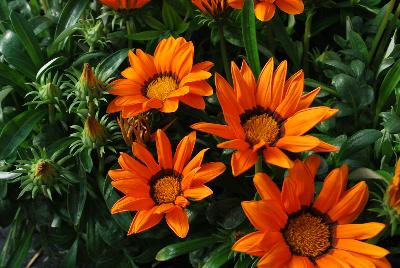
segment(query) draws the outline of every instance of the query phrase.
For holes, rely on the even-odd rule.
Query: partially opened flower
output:
[[[307,94],[302,95],[304,87],[304,74],[300,70],[286,81],[287,65],[285,61],[280,64],[275,72],[272,58],[265,66],[257,82],[251,70],[244,60],[240,71],[234,62],[232,65],[232,76],[234,83],[234,90],[223,77],[217,74],[215,80],[218,98],[222,108],[227,125],[208,123],[197,123],[192,126],[195,130],[206,132],[230,140],[217,145],[221,148],[226,148],[238,150],[232,155],[231,162],[233,174],[237,176],[250,168],[256,163],[258,156],[258,151],[262,149],[264,159],[268,163],[287,168],[292,167],[292,162],[282,149],[297,153],[311,150],[321,152],[337,151],[336,147],[325,143],[315,137],[304,134],[318,124],[334,115],[339,110],[326,107],[317,107],[309,108],[311,104],[319,92],[319,88],[314,90]]]
[[[390,184],[389,185],[387,192],[388,201],[388,205],[396,211],[399,216],[400,214],[400,159],[397,163],[395,173]]]
[[[204,14],[206,14],[210,15],[215,18],[223,16],[223,15],[228,8],[230,8],[226,0],[192,0],[192,3],[198,7]]]
[[[351,224],[363,210],[368,200],[368,188],[365,182],[360,182],[351,188],[346,190],[348,171],[347,165],[333,170],[326,178],[319,196],[314,201],[314,177],[321,161],[318,157],[312,156],[304,162],[297,160],[288,175],[284,180],[282,193],[266,174],[259,173],[254,176],[254,183],[262,199],[258,201],[246,201],[242,202],[243,209],[250,222],[258,230],[243,237],[233,245],[233,250],[262,258],[258,262],[258,267],[385,267],[390,267],[390,263],[384,257],[390,252],[380,247],[360,241],[369,239],[379,234],[385,228],[384,224],[373,222],[357,224]]]
[[[109,7],[115,10],[129,10],[142,8],[145,5],[151,1],[152,0],[100,0],[100,3]]]
[[[280,9],[286,13],[291,14],[301,14],[304,10],[304,4],[303,0],[254,0],[254,11],[257,18],[262,21],[268,21],[272,19],[274,15],[276,10],[276,5]],[[237,9],[243,8],[244,0],[228,0],[229,5]]]
[[[127,211],[138,211],[135,216],[128,231],[128,235],[142,232],[158,224],[165,216],[167,224],[181,238],[186,237],[189,228],[188,217],[185,209],[189,204],[189,200],[202,200],[213,193],[211,189],[204,185],[224,172],[226,166],[220,162],[202,164],[203,156],[208,149],[201,150],[195,157],[191,159],[192,152],[196,141],[196,133],[193,132],[183,138],[178,145],[173,156],[169,139],[162,130],[158,130],[155,136],[158,159],[158,164],[150,152],[141,144],[134,142],[131,149],[137,160],[122,152],[118,160],[121,169],[109,171],[109,175],[113,180],[111,185],[126,195],[115,203],[110,212],[115,213]]]
[[[134,116],[152,109],[158,109],[162,112],[169,113],[174,112],[178,109],[179,101],[197,109],[205,109],[205,103],[203,97],[212,95],[213,91],[211,87],[206,80],[212,75],[207,71],[214,65],[207,61],[196,64],[193,64],[194,50],[193,42],[189,42],[182,38],[176,38],[171,37],[161,41],[158,45],[153,56],[145,53],[141,49],[136,49],[136,53],[129,51],[129,60],[131,66],[121,73],[126,78],[114,81],[111,86],[113,88],[110,93],[118,96],[109,105],[107,111],[112,112],[122,111],[122,116],[125,118]]]

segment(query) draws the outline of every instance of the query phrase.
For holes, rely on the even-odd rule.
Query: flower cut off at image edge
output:
[[[314,179],[321,160],[316,156],[311,156],[304,161],[296,160],[283,183],[282,192],[278,188],[268,175],[261,173],[256,174],[254,178],[254,184],[262,200],[258,201],[246,201],[242,202],[243,209],[248,219],[257,231],[240,238],[233,246],[233,250],[254,256],[261,257],[256,266],[260,268],[275,267],[287,267],[291,268],[308,267],[369,267],[386,268],[391,266],[385,256],[390,253],[386,249],[360,241],[372,238],[379,234],[384,228],[384,224],[375,222],[351,224],[363,210],[368,200],[368,185],[364,182],[360,182],[351,188],[346,190],[348,175],[348,167],[344,165],[331,171],[325,178],[321,192],[314,201],[314,194],[315,188]]]
[[[124,78],[112,82],[110,93],[117,96],[108,106],[107,112],[111,113],[121,111],[124,118],[129,118],[153,109],[157,109],[165,113],[171,113],[177,110],[180,102],[197,109],[204,109],[205,105],[204,96],[210,96],[214,93],[212,87],[208,84],[207,79],[211,77],[209,70],[213,65],[213,63],[206,61],[193,65],[194,49],[193,43],[187,41],[183,38],[176,38],[170,37],[167,39],[163,39],[157,46],[153,56],[146,53],[139,49],[136,49],[134,54],[131,50],[128,54],[130,66],[121,73]]]
[[[111,8],[117,11],[120,10],[128,10],[139,9],[150,2],[150,0],[99,0],[101,4],[102,4]]]
[[[232,155],[231,162],[233,175],[238,176],[254,166],[258,158],[258,152],[262,151],[265,162],[285,168],[291,168],[293,163],[283,150],[296,153],[308,151],[325,152],[333,152],[339,150],[335,146],[328,144],[313,136],[304,134],[321,122],[328,119],[338,112],[338,110],[323,106],[309,108],[321,89],[318,88],[302,96],[304,88],[304,71],[297,72],[286,81],[287,64],[284,60],[274,72],[274,63],[271,58],[263,69],[257,82],[248,64],[244,60],[240,70],[236,64],[232,62],[232,75],[234,88],[220,75],[216,74],[215,81],[218,100],[222,108],[226,125],[204,122],[197,123],[192,125],[193,129],[211,134],[229,140],[218,144],[218,147],[236,150]]]
[[[271,20],[274,16],[276,12],[276,6],[283,11],[288,14],[292,14],[294,15],[303,13],[304,9],[304,4],[303,0],[254,0],[254,12],[256,17],[260,20],[265,22]],[[244,0],[228,0],[228,4],[234,8],[238,9],[242,9],[244,4]]]
[[[151,153],[141,144],[134,142],[132,146],[132,151],[136,159],[123,152],[118,159],[121,169],[110,170],[108,174],[112,179],[112,186],[126,195],[116,202],[111,210],[112,214],[127,211],[137,211],[129,229],[128,235],[142,232],[151,228],[159,223],[165,217],[168,226],[174,231],[176,235],[182,238],[186,237],[189,229],[188,216],[185,208],[189,205],[191,200],[198,201],[210,196],[213,192],[205,184],[225,172],[225,164],[218,162],[202,163],[204,155],[208,149],[204,149],[192,158],[191,157],[196,141],[196,133],[192,132],[181,140],[177,147],[174,155],[168,138],[162,130],[158,130],[155,137],[158,161],[154,159]]]

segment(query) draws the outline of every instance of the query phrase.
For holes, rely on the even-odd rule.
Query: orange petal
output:
[[[232,77],[233,79],[234,85],[234,89],[236,94],[237,100],[241,107],[245,110],[249,110],[255,107],[256,106],[255,95],[255,87],[248,87],[251,86],[247,84],[239,69],[236,64],[232,61],[231,66]]]
[[[264,200],[274,200],[280,202],[280,198],[281,194],[279,189],[277,186],[267,174],[263,173],[257,173],[254,177],[253,181],[258,193],[259,193],[263,201]]]
[[[242,151],[249,149],[250,146],[245,140],[241,139],[236,139],[228,141],[218,144],[217,147],[220,148],[225,148],[237,150]]]
[[[177,236],[181,238],[185,238],[187,235],[189,229],[189,225],[187,213],[181,208],[180,207],[176,207],[175,209],[171,211],[166,214],[166,221],[168,225],[174,232]]]
[[[296,186],[293,180],[289,179],[290,178],[285,178],[283,183],[281,197],[281,201],[285,208],[287,213],[290,214],[294,213],[300,210],[301,208],[301,204],[299,198],[296,194]]]
[[[328,116],[333,116],[339,110],[335,109],[331,109],[327,107],[316,107],[307,109],[298,112],[286,120],[283,126],[285,135],[290,136],[298,136],[302,135],[308,131],[316,125],[322,121]]]
[[[232,172],[234,176],[237,176],[243,173],[252,167],[256,163],[258,158],[258,154],[257,153],[252,151],[253,150],[249,150],[245,151],[236,151],[236,152],[232,154],[231,160]]]
[[[173,169],[179,173],[182,173],[183,169],[190,159],[191,156],[196,142],[196,132],[194,131],[188,135],[183,138],[178,145],[176,149],[173,161],[174,163],[174,167]]]
[[[259,231],[258,231],[246,235],[235,242],[235,243],[232,247],[232,251],[242,252],[252,256],[256,256],[260,257],[264,255],[265,251],[261,249],[258,245],[260,244],[264,237],[264,233]]]
[[[276,267],[276,268],[281,267],[287,267],[287,265],[291,259],[292,255],[289,248],[281,234],[282,233],[267,233],[263,242],[268,241],[268,246],[269,250],[266,251],[265,255],[261,258],[257,264],[257,267],[263,268]]]
[[[109,92],[110,94],[122,96],[135,96],[139,97],[143,95],[142,92],[142,85],[131,80],[127,79],[120,79],[113,81],[110,85],[111,89]]]
[[[338,225],[336,229],[336,238],[347,238],[360,240],[364,240],[372,238],[379,234],[385,227],[385,224],[373,222],[369,222],[371,223],[357,224],[348,224]]]
[[[165,204],[161,204],[156,206],[155,207],[154,213],[157,214],[162,214],[167,213],[173,210],[176,206],[175,204],[171,203],[163,203]]]
[[[343,194],[345,190],[347,185],[348,169],[348,165],[344,165],[339,168],[332,170],[325,179],[322,189],[319,195],[315,201],[313,207],[322,213],[325,213],[335,205],[336,205],[339,200]]]
[[[146,210],[151,209],[154,205],[154,201],[150,198],[136,198],[129,196],[124,196],[124,197],[120,199],[115,203],[111,209],[111,213],[113,214],[121,212],[130,211]]]
[[[179,100],[176,98],[169,98],[171,99],[166,99],[163,103],[163,105],[160,110],[161,112],[166,113],[171,113],[175,112],[178,108],[179,104]]]
[[[300,202],[301,206],[310,206],[314,198],[314,177],[310,173],[308,169],[304,163],[299,160],[295,160],[293,167],[289,171],[289,175],[284,180],[290,180],[293,182],[295,190],[295,194]]]
[[[255,93],[257,85],[254,75],[251,69],[245,60],[242,61],[242,65],[240,71],[240,72],[244,80],[247,85],[247,87],[252,88],[254,93]],[[253,99],[253,96],[252,97]],[[255,102],[255,99],[254,100]]]
[[[215,82],[217,94],[219,100],[225,116],[225,114],[235,115],[238,116],[244,112],[244,110],[240,105],[236,99],[236,97],[232,88],[229,84],[222,76],[217,73],[215,75]]]
[[[120,157],[118,158],[118,162],[123,169],[132,171],[136,175],[139,177],[143,178],[144,182],[151,178],[151,173],[149,169],[145,166],[140,163],[127,154],[125,153],[120,153]]]
[[[202,70],[205,71],[209,71],[214,65],[215,64],[209,61],[204,61],[193,65],[192,70],[190,71],[195,72]]]
[[[376,258],[382,258],[386,256],[386,255],[390,253],[389,251],[383,248],[370,244],[356,240],[352,239],[338,239],[336,243],[335,248],[367,255]]]
[[[155,160],[153,156],[147,149],[145,146],[139,143],[133,141],[132,146],[132,151],[135,156],[142,162],[146,165],[153,175],[160,171],[161,169],[160,167]]]
[[[266,21],[268,21],[272,19],[275,13],[275,5],[271,3],[265,2],[260,2],[256,4],[254,9],[255,15],[257,18],[258,19],[265,22]]]
[[[185,190],[184,191],[183,193],[184,197],[189,198],[195,199],[197,201],[201,200],[213,194],[213,191],[208,187],[204,185],[200,186],[199,186]]]
[[[277,147],[284,149],[291,152],[302,152],[310,150],[319,145],[320,141],[319,139],[312,136],[284,136],[277,141],[276,146]]]
[[[199,95],[200,96],[211,96],[213,93],[213,88],[209,85],[207,81],[199,81],[195,82],[189,83],[186,85],[189,86],[190,90],[190,94],[195,96]]]
[[[287,70],[287,61],[282,61],[279,65],[275,71],[273,75],[273,79],[271,91],[271,95],[272,101],[270,105],[270,109],[274,112],[280,103],[281,103],[284,96],[283,94],[284,86],[286,78]]]
[[[351,251],[351,255],[352,255],[357,258],[360,259],[370,262],[374,264],[376,268],[390,268],[392,267],[389,261],[385,258],[376,258],[370,257],[365,255],[352,252]]]
[[[162,214],[153,214],[153,213],[155,209],[154,207],[153,209],[142,211],[137,212],[132,222],[128,232],[128,235],[139,233],[147,230],[153,227],[159,223],[162,220],[163,216]]]
[[[164,132],[160,129],[158,129],[156,133],[156,145],[158,157],[158,161],[162,168],[165,169],[172,169],[173,165],[172,156],[172,151],[170,142],[168,138]]]
[[[303,71],[300,71],[295,74],[288,80],[289,84],[287,87],[287,90],[286,95],[284,91],[284,96],[283,100],[278,106],[276,109],[276,113],[277,113],[284,118],[287,118],[292,115],[296,112],[295,109],[297,106],[300,100],[304,87],[304,75]]]
[[[257,104],[266,109],[269,109],[270,104],[272,97],[272,82],[274,67],[274,63],[273,58],[270,58],[262,70],[258,80],[258,84],[256,92],[256,98]]]
[[[138,104],[130,106],[126,106],[122,107],[122,117],[124,118],[128,118],[133,117],[137,115],[145,112],[149,110],[149,108],[143,108],[143,106],[140,102],[140,104]]]
[[[187,83],[199,81],[204,80],[206,80],[211,77],[211,73],[210,73],[206,71],[198,71],[196,72],[192,72],[187,75],[180,81],[179,86],[182,86],[187,84]]]
[[[205,102],[202,96],[197,95],[190,93],[186,95],[179,98],[180,101],[185,104],[192,107],[200,110],[204,110],[205,108]]]
[[[328,214],[330,218],[334,221],[338,221],[339,224],[344,224],[349,223],[355,220],[364,208],[368,200],[368,186],[363,180],[346,192],[338,203],[329,210],[327,214]]]
[[[112,179],[113,180],[133,179],[139,179],[143,180],[142,177],[137,176],[134,172],[127,170],[120,169],[116,170],[109,170],[108,174]]]
[[[281,10],[289,14],[299,14],[303,12],[304,10],[304,5],[303,0],[276,0],[275,3]]]
[[[182,175],[185,176],[194,169],[200,167],[201,164],[204,157],[205,152],[208,151],[208,148],[201,150],[196,156],[192,158],[189,162],[184,168],[182,172]]]
[[[196,173],[192,182],[192,186],[199,186],[204,184],[214,179],[224,172],[226,168],[226,166],[221,162],[210,162],[201,166],[201,167]]]
[[[312,151],[317,152],[336,152],[340,149],[339,148],[335,146],[322,141],[320,141],[320,144],[316,147],[312,149]]]
[[[305,164],[308,169],[310,173],[313,178],[315,177],[319,168],[321,162],[321,158],[317,155],[312,155],[306,158],[308,159],[305,160]]]
[[[321,89],[319,88],[317,88],[306,94],[301,97],[296,109],[294,110],[298,111],[309,108],[312,103],[315,99],[316,97],[319,93]]]
[[[199,131],[208,133],[225,139],[236,139],[236,136],[231,126],[209,123],[196,123],[191,126],[191,128],[196,130]]]
[[[288,156],[279,149],[280,148],[274,147],[267,147],[263,152],[263,154],[265,162],[284,168],[289,168],[293,166],[293,163]]]
[[[341,261],[337,258],[329,254],[325,254],[315,260],[319,268],[320,267],[339,268],[351,268],[346,262],[342,261]]]
[[[338,249],[331,250],[331,254],[335,259],[338,262],[342,261],[343,263],[347,264],[347,266],[343,265],[342,267],[363,268],[375,268],[374,264],[367,259],[361,258],[354,256],[358,253],[355,253]]]
[[[175,200],[175,205],[179,206],[183,208],[184,208],[190,204],[190,203],[186,198],[182,196],[178,196]]]
[[[200,167],[196,168],[187,173],[183,178],[181,182],[181,190],[184,191],[189,188],[190,188],[195,175],[200,168],[198,168]]]
[[[292,256],[292,257],[289,263],[288,264],[287,268],[315,268],[315,266],[307,257],[297,256]],[[329,266],[319,266],[322,267],[331,267]]]
[[[137,179],[127,179],[125,180],[121,180],[113,181],[111,182],[112,186],[127,195],[137,198],[150,198],[150,186],[141,180]]]
[[[178,88],[178,89],[171,92],[167,97],[168,98],[172,98],[181,97],[187,95],[189,92],[189,88],[188,86],[184,86],[180,88]]]
[[[262,200],[260,201],[244,201],[241,203],[244,211],[247,217],[251,223],[257,230],[268,231],[278,231],[282,229],[286,224],[288,217],[284,211],[282,210],[280,202],[271,200],[266,201]]]

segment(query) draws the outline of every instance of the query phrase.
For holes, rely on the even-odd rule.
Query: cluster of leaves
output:
[[[226,41],[229,60],[239,61],[245,54],[249,62],[257,65],[258,53],[263,64],[271,57],[281,60],[289,59],[289,74],[304,68],[308,90],[319,86],[323,89],[316,102],[341,109],[337,116],[319,125],[315,136],[341,147],[340,152],[326,155],[317,177],[322,178],[333,168],[347,162],[351,169],[351,182],[367,179],[373,199],[362,217],[387,223],[390,227],[374,242],[385,245],[392,253],[389,258],[398,265],[400,248],[396,242],[399,238],[398,219],[387,206],[385,199],[386,188],[392,176],[397,154],[400,150],[400,46],[397,35],[400,11],[397,1],[363,0],[341,0],[307,1],[304,14],[295,16],[279,13],[268,23],[247,21],[246,11],[230,10],[223,22],[204,16],[187,0],[172,0],[154,1],[139,10],[118,13],[103,7],[96,1],[84,0],[15,0],[0,2],[0,223],[9,232],[0,255],[0,267],[19,267],[31,260],[52,267],[72,267],[92,265],[96,267],[135,267],[168,263],[173,266],[216,267],[251,267],[256,260],[248,256],[236,256],[231,251],[232,243],[251,228],[240,206],[240,200],[252,200],[255,191],[249,173],[235,179],[229,170],[211,184],[215,195],[190,208],[190,235],[186,241],[179,241],[163,224],[144,234],[126,237],[132,216],[129,212],[111,216],[109,210],[120,196],[111,186],[106,173],[116,162],[117,152],[130,151],[116,125],[116,118],[108,118],[105,111],[108,100],[107,85],[127,64],[127,48],[140,48],[151,53],[160,40],[171,35],[194,41],[196,61],[209,60],[215,63],[215,72],[224,73],[224,62],[220,55],[219,42]],[[170,126],[169,134],[173,143],[179,141],[181,134],[189,132],[191,124],[200,121],[221,121],[221,114],[215,95],[207,98],[206,111],[196,111],[182,105],[174,117],[154,113],[148,119],[151,132],[162,126]],[[230,150],[216,150],[217,139],[206,135],[199,135],[198,143],[210,147],[209,161],[223,161],[229,166]],[[81,73],[85,73],[85,62],[93,66],[97,86],[88,86]],[[282,179],[283,171],[271,167],[276,180]],[[91,133],[91,124],[99,124],[100,132]],[[318,179],[317,190],[323,184]]]

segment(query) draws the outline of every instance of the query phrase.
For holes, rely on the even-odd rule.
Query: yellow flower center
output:
[[[163,101],[166,99],[169,94],[178,89],[178,83],[176,79],[172,76],[168,75],[164,75],[155,78],[148,84],[145,91],[148,98],[152,98],[157,99]]]
[[[166,176],[164,177],[160,177],[162,178],[156,180],[152,187],[152,193],[154,201],[158,204],[168,203],[172,203],[175,201],[176,197],[180,195],[181,193],[181,184],[179,178],[172,176]]]
[[[323,254],[330,248],[331,244],[331,233],[329,224],[327,224],[323,218],[319,216],[315,216],[309,213],[305,213],[294,218],[290,219],[286,228],[283,233],[284,236],[293,254],[313,258],[315,258]]]
[[[247,141],[252,145],[258,144],[260,141],[264,141],[265,143],[269,145],[273,144],[276,140],[279,134],[279,127],[277,122],[272,116],[265,114],[256,115],[249,118],[243,125]]]

